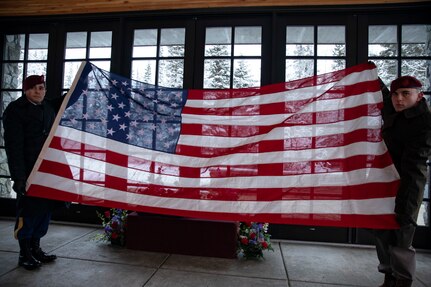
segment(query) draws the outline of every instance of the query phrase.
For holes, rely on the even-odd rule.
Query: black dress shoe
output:
[[[31,256],[29,257],[24,255],[20,255],[19,258],[18,265],[23,267],[27,270],[33,270],[40,267],[42,264],[42,263]]]
[[[34,250],[32,250],[32,254],[35,259],[43,263],[48,263],[53,261],[57,259],[57,256],[52,254],[48,254],[41,250],[43,249],[39,248]]]
[[[27,270],[33,270],[40,267],[42,264],[41,262],[33,257],[32,254],[30,247],[30,240],[28,239],[19,239],[19,244],[20,248],[18,265],[23,267]]]
[[[396,279],[393,275],[389,274],[385,274],[385,278],[383,284],[378,287],[395,287]]]
[[[395,287],[411,287],[413,282],[412,280],[404,279],[397,279],[396,282]]]
[[[57,256],[55,255],[50,255],[46,253],[41,249],[40,244],[40,238],[31,238],[30,242],[31,248],[31,252],[33,257],[37,260],[43,263],[48,263],[53,261],[57,259]]]
[[[48,263],[53,261],[57,259],[57,256],[52,254],[48,254],[41,250],[43,249],[39,248],[35,250],[32,250],[32,254],[35,259],[43,263]]]

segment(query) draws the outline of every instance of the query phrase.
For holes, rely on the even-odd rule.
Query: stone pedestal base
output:
[[[205,220],[179,217],[168,216],[149,214],[140,214],[133,212],[128,216],[128,220],[126,236],[126,247],[130,249],[169,253],[202,256],[228,258],[236,258],[237,242],[237,233],[238,223],[234,222]]]

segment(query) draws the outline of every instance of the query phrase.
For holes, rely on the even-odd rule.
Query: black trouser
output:
[[[19,240],[26,239],[39,239],[46,235],[51,217],[51,212],[47,212],[42,214],[33,216],[25,216],[16,218],[15,231],[15,238]]]
[[[398,229],[392,230],[375,230],[376,248],[378,258],[380,263],[378,267],[379,272],[393,274],[398,279],[404,279],[413,280],[416,267],[415,250],[412,246],[413,239],[416,227],[412,224],[409,224]]]

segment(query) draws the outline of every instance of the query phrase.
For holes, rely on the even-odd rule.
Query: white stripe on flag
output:
[[[181,134],[177,144],[185,145],[205,147],[226,148],[230,148],[234,147],[266,140],[282,140],[303,137],[307,137],[322,136],[342,134],[363,128],[374,129],[379,129],[382,123],[380,117],[375,117],[365,116],[357,119],[327,124],[316,124],[312,125],[274,128],[269,132],[265,134],[247,137],[218,137],[194,135],[185,135]]]
[[[105,150],[120,151],[125,155],[142,159],[176,166],[199,167],[204,167],[218,165],[240,165],[256,164],[297,162],[311,160],[327,160],[351,157],[358,155],[381,155],[388,151],[386,146],[380,142],[357,142],[346,146],[300,150],[290,150],[273,152],[253,153],[242,153],[226,155],[208,158],[197,157],[166,153],[153,150],[125,144],[109,139],[92,134],[65,127],[59,126],[56,132],[56,137],[72,139],[77,142],[94,146]]]
[[[125,203],[133,205],[195,211],[205,212],[230,213],[248,213],[257,214],[261,213],[278,214],[290,214],[294,213],[305,214],[358,214],[365,215],[392,214],[394,206],[394,197],[357,200],[294,200],[272,201],[223,201],[215,200],[171,198],[161,197],[142,194],[131,193],[75,181],[69,180],[54,175],[38,172],[34,176],[32,184],[38,185],[42,186],[59,188],[78,195],[83,195],[99,199]]]
[[[390,182],[398,180],[394,173],[394,169],[392,165],[382,169],[376,168],[366,168],[345,172],[340,171],[327,173],[272,176],[255,176],[216,178],[187,178],[163,174],[158,174],[112,164],[102,161],[88,158],[71,153],[61,152],[54,149],[48,149],[45,158],[51,161],[58,162],[73,167],[81,168],[85,170],[101,173],[113,176],[123,175],[129,180],[144,184],[152,184],[173,187],[204,188],[243,188],[246,186],[252,186],[255,188],[279,188],[302,187],[325,186],[343,186],[356,185],[364,183],[383,182]]]
[[[187,106],[191,107],[214,108],[216,107],[220,108],[224,107],[225,108],[236,106],[257,105],[292,101],[312,99],[318,97],[330,89],[337,86],[350,85],[368,81],[372,81],[377,78],[376,69],[371,70],[367,70],[360,72],[350,74],[339,81],[335,81],[324,85],[319,85],[280,92],[264,94],[260,93],[254,96],[250,96],[242,98],[223,99],[211,100],[207,99],[203,100],[197,100],[193,99],[187,100]],[[245,93],[250,93],[248,89]]]
[[[251,122],[259,125],[257,126],[266,126],[280,123],[292,116],[301,114],[314,112],[335,111],[339,110],[341,108],[351,108],[359,106],[365,103],[370,104],[375,104],[382,101],[381,97],[382,97],[380,90],[379,92],[371,92],[340,99],[328,99],[303,105],[305,106],[300,110],[294,113],[289,113],[265,115],[258,115],[242,116],[238,115],[222,116],[198,114],[192,114],[182,113],[182,122],[188,124],[211,124],[228,125],[249,126]],[[204,101],[202,101],[202,107],[195,103],[192,105],[201,108],[207,108]],[[215,105],[210,108],[223,108],[223,105]],[[189,99],[186,104],[187,108],[189,105]],[[236,107],[232,105],[228,107]]]

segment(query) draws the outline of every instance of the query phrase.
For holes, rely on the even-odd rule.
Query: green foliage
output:
[[[268,234],[268,223],[248,222],[240,222],[239,228],[238,239],[238,253],[243,255],[247,259],[258,259],[263,258],[263,250],[270,250],[274,251],[271,245],[270,240],[270,234]]]
[[[104,212],[103,214],[97,211],[96,212],[99,218],[101,219],[103,228],[104,228],[103,233],[98,234],[93,238],[100,241],[112,242],[110,243],[114,244],[124,246],[126,241],[126,235],[127,221],[128,211],[121,209],[112,208]]]

